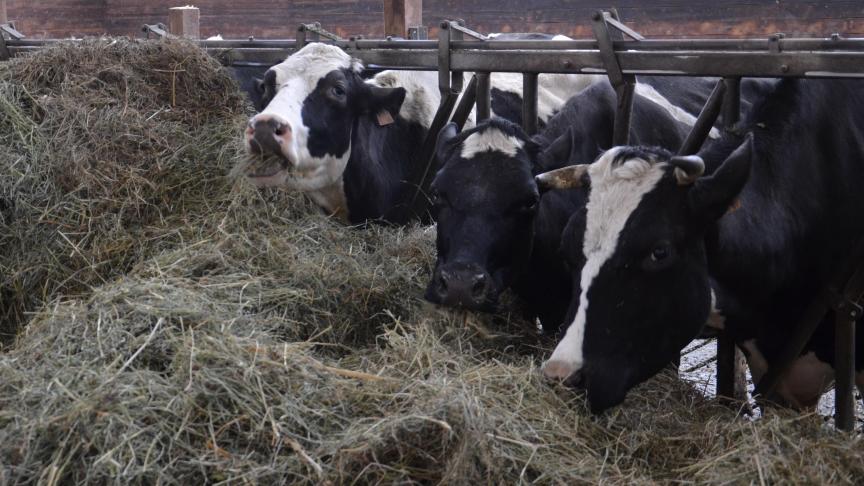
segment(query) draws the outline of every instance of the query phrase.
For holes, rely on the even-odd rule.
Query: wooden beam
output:
[[[422,0],[384,0],[384,32],[385,36],[393,36],[397,37],[408,38],[408,27],[422,26]]]
[[[190,6],[184,7],[177,7],[169,9],[168,29],[170,33],[176,36],[188,39],[200,39],[200,9]]]

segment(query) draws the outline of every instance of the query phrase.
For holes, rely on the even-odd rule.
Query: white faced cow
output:
[[[285,186],[306,193],[327,212],[336,214],[353,223],[377,220],[399,223],[399,206],[407,202],[415,189],[406,180],[413,158],[421,145],[440,102],[436,72],[384,71],[367,80],[361,78],[362,64],[337,47],[313,42],[267,71],[262,85],[261,112],[250,120],[246,133],[247,148],[256,160],[247,169],[246,174],[257,186]],[[567,98],[597,80],[595,76],[552,75],[540,77],[538,112],[542,122],[546,121],[563,105]],[[519,75],[495,73],[491,76],[493,112],[514,117],[520,112],[522,80]]]
[[[744,350],[756,383],[777,359],[808,303],[827,286],[830,278],[864,235],[864,190],[864,84],[856,81],[780,80],[755,106],[742,124],[752,133],[746,138],[730,135],[697,157],[674,157],[661,148],[617,147],[603,153],[595,162],[538,176],[538,183],[559,187],[585,186],[589,192],[585,211],[574,212],[560,243],[575,278],[566,333],[543,368],[545,375],[586,389],[591,409],[598,412],[622,402],[628,390],[661,370],[697,335],[714,307],[728,332]],[[793,407],[812,407],[833,379],[833,318],[827,317],[779,385],[778,394]],[[858,319],[856,344],[859,387],[864,386],[864,321]]]

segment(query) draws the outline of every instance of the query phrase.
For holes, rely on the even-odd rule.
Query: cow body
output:
[[[305,192],[326,211],[353,223],[375,220],[402,223],[401,206],[407,203],[416,190],[407,179],[412,163],[426,163],[414,159],[440,103],[437,73],[384,70],[366,81],[362,77],[363,66],[335,46],[314,43],[308,45],[268,71],[262,83],[262,111],[251,120],[246,132],[247,147],[255,159],[245,172],[252,182],[260,186],[284,186]],[[567,75],[541,76],[537,110],[543,123],[561,107],[569,96],[594,82],[595,76]],[[521,103],[521,76],[496,72],[491,77],[493,92],[493,110],[512,113],[511,103]]]
[[[550,191],[540,196],[532,175],[561,167],[593,160],[601,150],[612,146],[613,123],[617,102],[616,94],[608,82],[594,84],[569,100],[562,110],[550,120],[545,130],[530,140],[514,125],[500,120],[485,123],[456,137],[454,133],[438,147],[442,168],[435,178],[438,261],[426,295],[433,302],[482,310],[492,310],[501,291],[510,286],[526,301],[530,313],[538,317],[545,331],[552,332],[562,323],[570,300],[570,274],[563,268],[559,248],[562,233],[571,215],[585,207],[585,190]],[[679,78],[675,79],[648,78],[637,85],[631,124],[631,140],[637,143],[677,148],[683,141],[695,120],[692,112],[698,112],[714,85],[712,80]],[[485,143],[486,150],[465,150],[476,138],[496,143]]]
[[[745,351],[756,383],[785,346],[805,307],[825,286],[864,233],[864,192],[859,187],[864,178],[864,85],[851,81],[788,80],[773,84],[744,119],[743,126],[752,133],[745,139],[731,134],[702,152],[703,161],[683,160],[659,149],[613,148],[591,165],[572,169],[570,183],[590,185],[586,211],[574,213],[562,238],[562,248],[576,278],[567,318],[569,328],[544,367],[544,374],[585,388],[592,410],[601,411],[620,402],[629,389],[656,373],[698,334],[713,309],[720,313],[714,317]],[[832,379],[833,349],[833,320],[828,316],[779,386],[779,394],[790,406],[813,406]],[[860,387],[864,337],[858,320],[856,368]]]

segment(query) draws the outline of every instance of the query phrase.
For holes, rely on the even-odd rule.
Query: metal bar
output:
[[[633,52],[659,52],[683,54],[679,51],[691,51],[695,54],[717,53],[730,55],[749,54],[766,55],[771,53],[771,41],[767,39],[647,39],[642,41],[624,40],[613,40],[613,46],[616,53]],[[526,50],[560,51],[575,50],[597,51],[597,40],[511,40],[477,41],[476,40],[452,42],[453,50],[489,50],[493,51]],[[817,54],[835,52],[861,52],[864,48],[864,38],[835,39],[829,38],[807,38],[805,39],[782,39],[783,48],[781,53]],[[270,39],[249,41],[248,39],[226,39],[224,40],[203,40],[199,41],[202,46],[220,48],[255,47],[260,46],[284,48],[294,48],[296,39]],[[381,39],[370,39],[359,42],[359,47],[367,49],[435,49],[438,42],[425,40]],[[70,42],[66,39],[25,39],[16,44],[22,46],[47,45],[59,42]],[[326,40],[321,42],[346,47],[347,42]]]
[[[615,88],[617,99],[617,104],[613,132],[613,146],[629,145],[629,140],[630,124],[635,88],[635,82],[627,82]]]
[[[451,74],[451,89],[456,92],[461,92],[464,85],[464,79],[463,72],[455,70]],[[460,23],[451,21],[449,24],[450,28],[448,30],[450,35],[449,42],[457,41],[461,41],[464,36],[462,30],[457,28],[462,26]]]
[[[736,402],[741,402],[745,401],[747,396],[746,383],[746,376],[744,372],[744,368],[745,364],[743,355],[736,345],[733,339],[725,332],[719,335],[717,339],[717,395],[723,398],[732,400]]]
[[[856,273],[860,280],[864,280],[864,240],[860,240],[856,245],[850,255],[835,271],[826,290],[817,294],[801,315],[801,319],[795,327],[786,345],[776,360],[770,364],[769,369],[757,384],[754,394],[766,399],[771,399],[780,380],[791,365],[799,356],[815,331],[822,322],[832,304],[836,299],[836,295],[832,290],[846,287],[849,281],[850,269],[859,269]],[[855,282],[859,285],[864,286],[864,282]]]
[[[476,105],[476,122],[478,123],[491,117],[491,75],[487,72],[481,72],[476,74],[477,78]]]
[[[645,40],[643,36],[637,32],[631,29],[616,18],[617,15],[613,16],[608,13],[603,13],[603,15],[607,24],[622,33],[628,36],[637,41]]]
[[[834,364],[835,374],[835,428],[850,432],[855,430],[855,398],[854,394],[855,382],[855,333],[856,319],[860,312],[860,308],[853,302],[835,309],[835,360]]]
[[[538,100],[538,73],[523,73],[522,108],[522,125],[525,132],[530,136],[536,134],[538,130],[538,112],[537,108]]]
[[[592,27],[597,41],[600,54],[606,69],[607,74],[612,85],[615,89],[617,97],[617,102],[613,133],[613,146],[628,145],[629,141],[630,124],[635,88],[635,76],[631,74],[625,75],[622,71],[616,54],[613,49],[613,35],[610,31],[608,22],[611,18],[607,12],[597,11],[592,18]],[[617,32],[614,36],[621,36]]]
[[[478,40],[484,41],[488,39],[485,35],[469,29],[458,23],[453,23],[451,28],[456,31],[460,32]]]
[[[0,22],[0,36],[6,35],[12,40],[20,40],[25,38],[25,36],[15,28],[14,24],[6,22]]]
[[[678,151],[679,155],[689,155],[697,153],[707,138],[720,113],[725,91],[726,84],[721,79],[716,85],[705,104],[687,137]]]
[[[734,131],[740,119],[741,112],[740,103],[740,78],[727,78],[722,81],[725,85],[722,110],[724,127],[728,131]]]
[[[297,29],[296,33],[295,44],[295,49],[302,49],[307,43],[306,28],[305,24],[301,24]],[[286,55],[282,58],[287,57]]]
[[[455,122],[460,130],[462,130],[474,106],[476,100],[477,90],[478,76],[474,74],[471,78],[461,97],[452,117],[451,121]]]
[[[412,196],[407,204],[401,208],[399,218],[393,222],[408,221],[413,218],[426,219],[422,217],[429,206],[428,191],[431,180],[429,176],[436,161],[434,150],[436,145],[438,133],[449,120],[458,96],[451,92],[443,96],[437,112],[426,135],[416,158],[413,162],[406,178],[414,187]]]
[[[451,23],[446,21],[441,23],[438,35],[437,70],[438,72],[439,90],[442,96],[442,101],[445,95],[450,93],[451,79],[451,69],[450,64],[451,58],[450,45],[451,33],[449,28]]]

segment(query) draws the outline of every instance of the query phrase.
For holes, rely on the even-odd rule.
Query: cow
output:
[[[537,176],[538,184],[560,188],[581,187],[588,192],[585,210],[573,212],[561,239],[561,249],[574,277],[566,332],[543,367],[544,376],[584,389],[591,410],[598,413],[620,403],[630,389],[657,373],[697,335],[711,315],[720,322],[746,356],[754,381],[759,384],[769,365],[776,362],[806,306],[825,286],[864,235],[864,190],[864,84],[855,81],[785,79],[773,84],[742,120],[740,128],[746,135],[731,132],[696,156],[681,157],[657,147],[613,147],[591,163],[569,167]],[[780,401],[797,408],[812,408],[833,379],[834,343],[832,318],[825,319],[780,383],[777,392]],[[856,343],[857,386],[864,387],[864,327],[858,318]]]
[[[564,270],[558,249],[562,232],[572,213],[584,207],[584,190],[554,191],[540,195],[533,176],[539,173],[594,158],[600,150],[612,147],[613,122],[617,104],[616,92],[608,82],[594,84],[570,99],[561,111],[550,120],[546,129],[530,140],[518,127],[504,120],[491,120],[457,136],[455,125],[441,130],[436,151],[441,167],[432,184],[434,203],[433,212],[437,225],[437,261],[425,295],[426,299],[434,303],[483,311],[493,310],[502,291],[511,286],[526,303],[530,315],[538,317],[545,332],[553,333],[563,321],[570,299],[570,274]],[[706,79],[640,77],[636,89],[630,135],[633,142],[676,148],[680,146],[693,124],[715,81]],[[744,100],[752,98],[751,88],[746,86]]]
[[[245,132],[246,146],[254,161],[245,168],[245,175],[257,186],[283,186],[304,192],[326,211],[354,224],[380,220],[395,223],[405,223],[401,208],[417,190],[407,180],[415,154],[421,146],[441,99],[436,72],[384,71],[367,80],[362,79],[363,64],[337,47],[321,43],[311,43],[267,71],[262,84],[261,111],[250,120]],[[585,88],[599,78],[589,75],[549,75],[540,77],[538,111],[540,119],[545,122],[561,107],[569,96]],[[495,72],[491,77],[492,112],[512,115],[518,111],[512,105],[521,102],[521,76]]]

